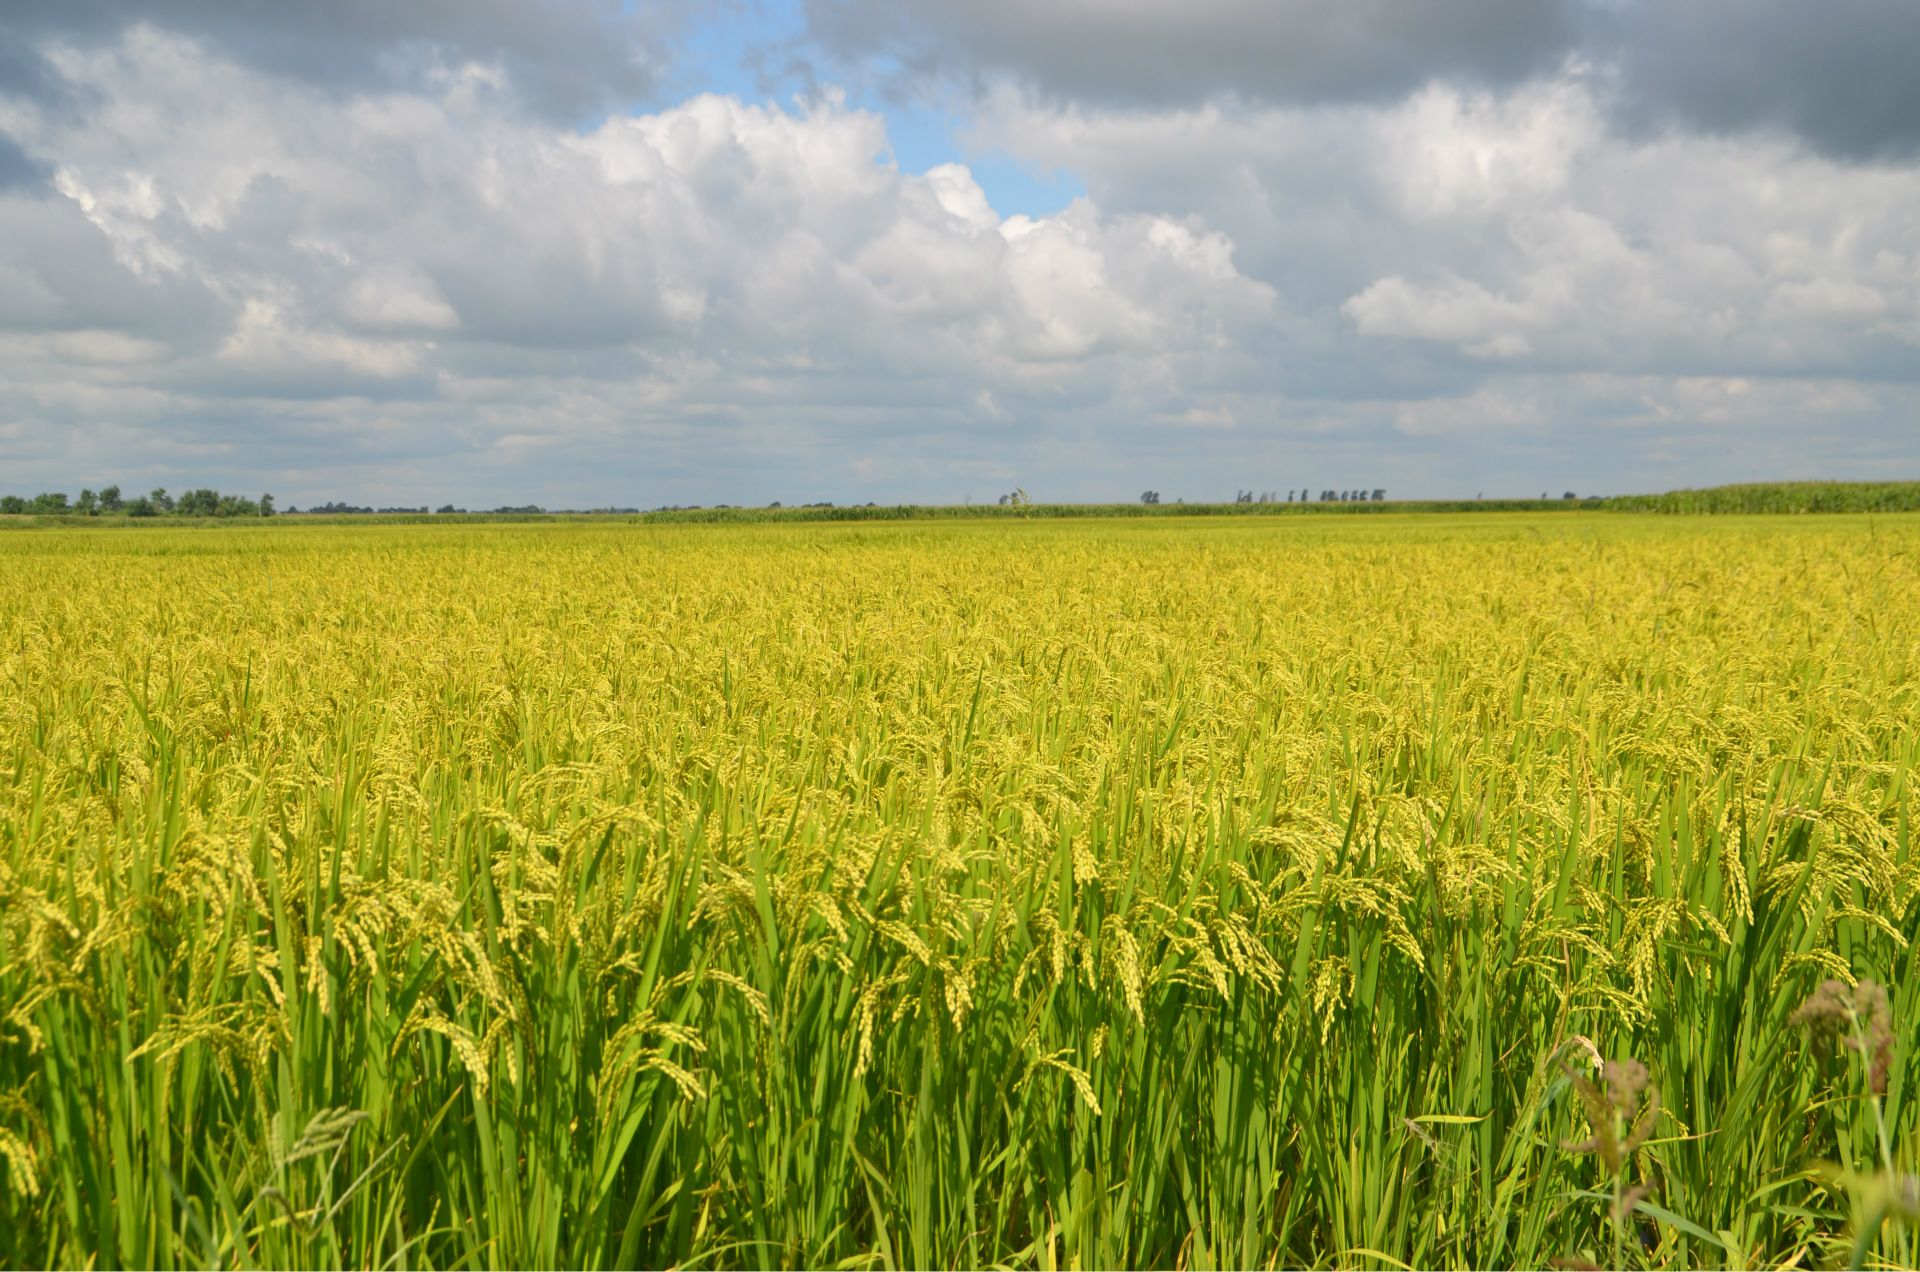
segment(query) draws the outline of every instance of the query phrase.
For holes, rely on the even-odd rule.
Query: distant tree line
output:
[[[305,510],[309,514],[372,514],[377,512],[383,514],[426,514],[430,509],[426,506],[384,507],[379,509],[369,506],[357,506],[342,502],[330,502],[325,504],[312,506]],[[295,514],[302,511],[296,507],[288,507],[288,514]],[[450,506],[440,511],[454,511]]]
[[[71,503],[64,492],[41,493],[30,499],[12,495],[0,497],[0,514],[23,515],[58,515],[154,517],[270,517],[276,514],[272,494],[261,494],[257,500],[238,495],[224,495],[211,488],[189,490],[174,498],[163,488],[156,488],[146,495],[125,499],[119,486],[113,485],[98,492],[86,488]]]
[[[1249,490],[1237,490],[1234,502],[1238,504],[1311,502],[1310,493],[1306,488],[1297,492],[1288,490],[1283,501],[1277,491],[1258,492]],[[1323,502],[1362,502],[1385,501],[1387,491],[1383,488],[1339,490],[1329,489],[1319,492],[1319,500]],[[1159,491],[1144,491],[1139,502],[1151,505],[1161,503]]]
[[[155,488],[146,495],[126,498],[117,484],[97,492],[84,488],[76,500],[61,492],[43,493],[30,498],[12,495],[0,497],[0,514],[34,515],[225,518],[270,517],[278,514],[272,494],[261,494],[256,500],[207,488],[189,490],[175,497],[164,488]],[[373,507],[334,501],[305,508],[306,514],[428,514],[429,506]],[[547,509],[530,504],[492,509],[494,514],[543,515]],[[468,510],[448,504],[436,510],[440,513],[464,513]],[[638,508],[596,510],[636,514]],[[304,510],[289,506],[284,512],[296,515]]]
[[[1320,502],[1384,501],[1387,492],[1383,489],[1377,488],[1370,491],[1364,489],[1342,490],[1324,490],[1320,492]],[[1306,502],[1307,490],[1301,490],[1301,501]],[[1289,502],[1291,502],[1291,492],[1289,492]]]

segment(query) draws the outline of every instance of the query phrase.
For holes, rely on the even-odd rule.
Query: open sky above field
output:
[[[1411,0],[1057,0],[731,0],[350,0],[319,6],[184,0],[11,0],[0,8],[0,482],[14,493],[119,485],[271,490],[286,503],[607,505],[989,500],[1017,485],[1046,500],[1227,499],[1234,491],[1384,486],[1394,498],[1604,494],[1757,479],[1920,477],[1920,9],[1904,0],[1466,0],[1443,7]]]

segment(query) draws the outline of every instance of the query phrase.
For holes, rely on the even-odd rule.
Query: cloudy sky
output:
[[[1366,486],[1408,497],[1613,493],[1757,479],[1920,477],[1920,3],[1903,0],[1082,0],[345,0],[321,6],[211,0],[9,0],[0,10],[0,494],[118,485],[270,490],[285,503],[606,505],[987,500],[1018,485],[1038,499],[1230,499],[1236,491]]]

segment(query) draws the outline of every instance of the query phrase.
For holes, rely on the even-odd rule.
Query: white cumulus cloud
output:
[[[42,31],[33,52],[54,90],[0,90],[7,180],[0,192],[0,454],[17,484],[261,484],[294,501],[627,503],[988,497],[1017,483],[1043,498],[1218,497],[1233,489],[1367,485],[1406,495],[1647,488],[1745,477],[1910,475],[1920,460],[1920,165],[1896,151],[1819,149],[1784,128],[1700,132],[1632,125],[1616,98],[1633,74],[1566,48],[1560,24],[1469,75],[1452,53],[1430,66],[1389,32],[1394,5],[1370,7],[1325,52],[1344,69],[1318,90],[1304,61],[1274,80],[1246,59],[1243,90],[1201,93],[1208,56],[1254,8],[1210,6],[1208,28],[1176,37],[1154,6],[1085,4],[1073,11],[1111,19],[1104,49],[1015,49],[1012,10],[946,18],[910,5],[896,50],[943,22],[970,33],[980,94],[959,100],[967,146],[1074,174],[1088,193],[1051,216],[999,205],[965,162],[903,172],[884,115],[824,89],[780,106],[714,93],[571,124],[524,105],[511,60],[444,58],[417,75],[333,84],[149,23],[89,42]],[[1139,57],[1159,39],[1185,59],[1159,90],[1075,97],[1070,85]],[[1496,25],[1511,6],[1491,0],[1475,11]]]
[[[141,26],[113,46],[48,52],[84,109],[58,112],[15,101],[6,122],[28,153],[57,163],[54,192],[0,197],[0,220],[66,236],[71,246],[50,264],[28,236],[0,236],[0,265],[33,300],[17,321],[118,334],[153,351],[143,383],[97,377],[92,408],[120,393],[121,417],[151,433],[150,464],[181,450],[275,448],[310,465],[316,435],[347,462],[380,466],[458,438],[455,462],[472,469],[539,439],[557,467],[602,453],[599,479],[643,485],[697,461],[699,449],[737,452],[749,487],[791,469],[794,452],[809,452],[813,481],[927,479],[978,448],[958,440],[977,425],[1017,438],[1043,408],[1140,410],[1128,395],[1166,393],[1165,371],[1201,386],[1231,333],[1270,307],[1271,289],[1238,273],[1225,236],[1163,213],[1108,214],[1086,200],[1051,218],[1001,217],[963,164],[905,175],[888,160],[884,120],[828,97],[788,110],[710,94],[575,133],[500,107],[483,91],[484,67],[449,73],[436,96],[396,91],[342,97],[221,59],[193,41]],[[60,422],[75,366],[20,342],[0,347],[14,409]],[[70,417],[69,434],[86,467],[106,464],[97,429]],[[887,447],[941,453],[889,467],[870,438],[887,410]],[[1144,378],[1116,368],[1125,358],[1151,358],[1159,372]],[[417,465],[383,480],[419,480]]]

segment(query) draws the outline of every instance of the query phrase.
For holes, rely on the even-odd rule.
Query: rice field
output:
[[[1914,1266],[1920,865],[1909,836],[1920,702],[1920,517],[1665,518],[1562,514],[706,525],[269,525],[22,531],[0,541],[0,1265],[25,1266],[685,1267]]]

